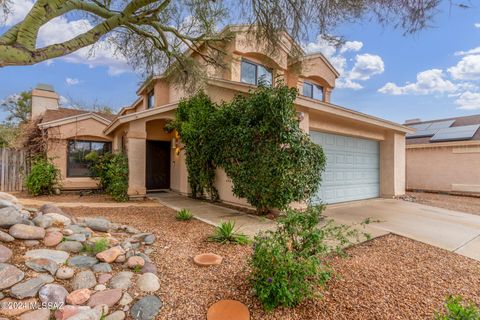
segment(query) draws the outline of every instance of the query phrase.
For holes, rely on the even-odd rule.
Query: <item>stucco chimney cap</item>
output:
[[[420,118],[417,118],[413,119],[409,119],[405,121],[405,124],[409,124],[421,122],[421,119]]]
[[[40,90],[46,91],[55,92],[54,87],[51,85],[50,84],[38,83],[36,87],[35,88],[35,89]]]

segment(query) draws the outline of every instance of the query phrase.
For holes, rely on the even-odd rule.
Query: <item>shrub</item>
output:
[[[459,296],[451,296],[446,299],[445,306],[446,311],[443,313],[435,313],[435,320],[476,320],[480,319],[480,309],[472,302],[463,302],[463,299]]]
[[[233,100],[218,107],[202,92],[180,103],[175,120],[168,127],[178,131],[185,146],[190,184],[194,198],[205,191],[218,197],[214,184],[216,166],[223,168],[233,184],[232,192],[238,197],[244,198],[262,214],[267,213],[273,208],[284,209],[292,202],[306,200],[315,194],[320,182],[325,163],[325,158],[321,147],[310,140],[309,135],[301,130],[294,103],[298,91],[281,84],[274,87],[260,86],[246,96],[238,95]]]
[[[226,222],[221,222],[221,224],[215,228],[214,234],[208,238],[210,241],[222,243],[223,244],[232,243],[244,245],[249,243],[249,239],[246,235],[237,233],[235,229],[235,221],[228,221]]]
[[[99,186],[107,193],[111,195],[113,199],[120,202],[128,200],[128,161],[125,155],[121,153],[107,153],[99,155],[93,151],[86,156],[86,160],[90,162],[90,171],[92,176],[99,179]]]
[[[109,244],[108,239],[104,238],[103,238],[91,243],[85,243],[84,246],[84,251],[90,254],[92,254],[94,255],[101,252],[106,250],[109,248]]]
[[[193,217],[193,215],[189,209],[181,209],[181,210],[177,212],[176,217],[177,220],[182,221],[187,221],[192,219]]]
[[[320,225],[323,206],[309,207],[305,212],[290,209],[286,210],[286,215],[280,219],[277,230],[264,233],[256,236],[254,242],[254,250],[250,261],[251,271],[250,280],[255,293],[266,310],[271,310],[279,306],[292,307],[307,299],[317,296],[320,290],[333,275],[332,270],[324,260],[327,255],[341,253],[344,246],[350,243],[351,237],[359,238],[359,232],[347,226],[337,225],[330,221],[325,221]]]
[[[55,167],[53,163],[47,159],[42,157],[40,157],[33,160],[30,172],[26,179],[26,187],[28,192],[34,196],[52,194],[54,193],[54,189],[58,186],[60,174],[59,170]]]
[[[214,145],[209,142],[216,128],[210,124],[217,109],[217,107],[203,91],[201,91],[188,99],[183,99],[179,104],[176,113],[176,119],[167,125],[167,129],[172,130],[176,129],[185,145],[186,163],[188,174],[188,179],[193,198],[200,197],[207,193],[213,201],[218,199],[218,192],[214,185],[216,167],[213,161]]]

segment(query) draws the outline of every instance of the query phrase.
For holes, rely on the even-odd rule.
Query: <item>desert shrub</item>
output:
[[[128,200],[128,161],[126,156],[121,153],[107,153],[99,155],[94,152],[90,152],[85,158],[90,164],[90,169],[91,175],[99,180],[99,185],[104,191],[112,196],[115,200],[120,202]]]
[[[26,178],[26,187],[28,192],[34,196],[52,194],[54,193],[54,189],[58,186],[59,182],[60,173],[53,163],[47,159],[43,157],[38,157],[33,160],[30,172]]]
[[[460,296],[451,296],[446,299],[444,312],[437,312],[435,315],[435,320],[480,320],[480,309],[472,302],[464,302]]]
[[[320,290],[334,274],[325,261],[326,256],[341,253],[344,247],[363,235],[355,229],[347,226],[337,225],[330,221],[322,221],[321,214],[324,209],[323,205],[309,208],[303,212],[291,209],[286,209],[284,217],[280,218],[278,228],[274,231],[269,231],[256,236],[254,242],[254,250],[250,261],[251,271],[250,280],[255,293],[266,310],[271,310],[279,306],[292,307],[307,299],[320,295]]]
[[[104,238],[103,238],[91,243],[85,243],[83,249],[86,252],[94,255],[101,252],[106,250],[109,248],[109,244],[108,239]]]
[[[193,215],[189,209],[181,209],[181,210],[177,212],[176,217],[177,220],[182,221],[187,221],[192,219],[193,217]]]
[[[232,243],[244,245],[249,243],[249,239],[246,235],[238,233],[235,227],[235,221],[228,221],[226,222],[221,222],[220,225],[215,228],[214,232],[215,233],[208,238],[210,241],[217,242],[224,244]]]

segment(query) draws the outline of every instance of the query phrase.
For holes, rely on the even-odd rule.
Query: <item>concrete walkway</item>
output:
[[[480,216],[433,207],[399,200],[387,199],[374,199],[345,204],[329,205],[325,213],[327,217],[334,219],[337,223],[349,225],[359,225],[368,218],[373,222],[361,230],[369,233],[372,237],[376,237],[392,233],[448,250],[480,261]],[[261,231],[274,229],[276,225],[273,221],[202,201],[196,200],[173,193],[159,193],[148,195],[157,200],[162,204],[175,210],[186,208],[190,209],[196,218],[209,224],[217,226],[222,221],[233,220],[242,233],[252,236]]]
[[[277,224],[271,220],[264,218],[240,212],[236,210],[213,204],[205,201],[197,200],[178,194],[169,192],[163,193],[153,193],[148,195],[150,198],[158,200],[161,204],[178,211],[184,208],[190,209],[195,218],[211,225],[217,226],[224,221],[235,221],[236,227],[242,233],[252,237],[259,232],[274,229]]]
[[[369,229],[381,234],[390,232],[451,251],[480,261],[480,216],[404,201],[389,199],[375,199],[346,204],[330,205],[326,211],[326,215],[341,223],[349,224],[359,223],[367,218],[380,221],[369,224]]]

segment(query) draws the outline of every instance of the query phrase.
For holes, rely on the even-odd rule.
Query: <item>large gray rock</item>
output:
[[[11,242],[15,240],[16,239],[12,237],[12,236],[7,233],[3,231],[0,231],[0,241],[3,242]]]
[[[0,209],[0,227],[4,228],[8,228],[16,224],[18,224],[22,223],[23,219],[23,217],[21,213],[17,208],[13,207],[5,207]]]
[[[74,233],[83,234],[87,237],[91,237],[93,233],[84,227],[79,225],[74,224],[76,225],[70,225],[65,228],[67,230],[71,230],[73,234]]]
[[[132,281],[133,273],[128,271],[122,271],[124,272],[120,272],[111,278],[109,282],[109,286],[110,288],[119,289],[128,289],[132,285]]]
[[[112,269],[110,264],[106,263],[97,263],[99,264],[95,264],[92,268],[93,272],[100,273],[107,273],[112,272]]]
[[[42,216],[38,216],[36,217],[32,220],[36,227],[37,226],[43,228],[47,228],[51,226],[53,223],[53,219],[50,217],[43,215]]]
[[[111,224],[109,221],[103,218],[91,218],[85,220],[85,224],[91,229],[95,231],[106,232],[108,232],[110,230]]]
[[[57,226],[67,226],[71,224],[72,223],[71,219],[64,214],[56,213],[48,213],[43,215],[46,217],[48,217],[52,219],[52,225]]]
[[[12,256],[13,253],[9,248],[2,245],[0,245],[0,263],[4,263],[8,261]]]
[[[154,296],[146,296],[135,303],[132,307],[130,311],[131,317],[135,320],[151,320],[155,319],[155,317],[159,312],[163,305],[162,301],[158,297]]]
[[[64,264],[67,260],[69,257],[69,253],[62,251],[47,249],[33,249],[35,250],[30,250],[26,252],[25,256],[31,259],[42,258],[52,260],[56,262],[58,264]]]
[[[72,286],[73,290],[84,289],[84,288],[89,289],[94,287],[97,283],[95,275],[92,271],[88,270],[87,270],[79,272],[75,275],[72,282]]]
[[[45,229],[38,227],[29,225],[21,224],[16,224],[11,227],[10,226],[9,233],[10,235],[17,239],[30,240],[34,240],[43,239],[45,236]]]
[[[63,210],[53,204],[45,204],[41,206],[38,211],[44,213],[42,214],[54,213],[64,214]]]
[[[0,200],[5,200],[11,202],[15,204],[19,203],[18,199],[14,196],[10,194],[4,192],[0,192]]]
[[[52,305],[52,308],[58,308],[62,307],[65,303],[66,296],[68,295],[68,291],[62,286],[57,284],[46,284],[40,289],[39,293],[39,297],[42,302],[48,305]]]
[[[37,258],[35,259],[30,259],[25,262],[25,265],[31,269],[32,269],[38,272],[48,272],[52,275],[55,275],[58,268],[58,264],[54,261],[49,259],[41,258]]]
[[[0,290],[11,287],[12,286],[21,281],[24,277],[24,272],[12,265],[3,263],[0,263]]]
[[[64,251],[72,253],[78,253],[83,250],[83,244],[77,241],[65,241],[60,243],[59,243],[56,248],[58,250]]]
[[[86,235],[82,233],[75,233],[71,235],[65,237],[66,240],[73,241],[83,242],[86,241]]]
[[[99,262],[98,259],[88,256],[78,255],[70,258],[67,263],[70,266],[83,269],[87,269],[92,267]]]
[[[137,285],[138,289],[144,292],[154,292],[160,289],[160,283],[158,278],[155,274],[151,273],[145,273],[140,276],[137,281]]]
[[[18,299],[22,299],[30,297],[35,297],[42,286],[46,284],[51,283],[54,281],[53,277],[46,275],[40,275],[40,276],[33,278],[21,283],[16,284],[11,288],[10,295],[11,296]]]

